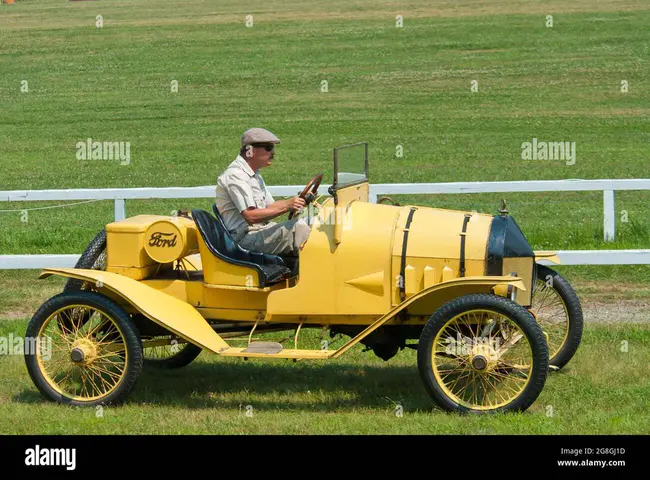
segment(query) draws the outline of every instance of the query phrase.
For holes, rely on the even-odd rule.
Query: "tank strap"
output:
[[[399,276],[400,297],[401,301],[404,301],[406,296],[405,293],[405,276],[406,258],[406,254],[408,239],[409,230],[412,219],[417,207],[411,207],[405,224],[403,240],[401,256],[400,277]]]
[[[460,255],[459,276],[464,277],[466,272],[465,263],[465,254],[466,234],[467,226],[471,218],[471,214],[465,214],[463,222],[462,230],[460,234],[461,238],[460,249]]]

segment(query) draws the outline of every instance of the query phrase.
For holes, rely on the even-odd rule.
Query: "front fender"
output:
[[[472,293],[492,293],[502,296],[507,296],[509,290],[514,289],[522,291],[528,290],[520,277],[506,276],[482,276],[480,277],[461,277],[437,284],[416,293],[401,303],[396,307],[401,311],[409,306],[409,313],[417,315],[430,315],[445,303],[457,297]]]
[[[541,263],[539,260],[545,261],[541,264],[553,263],[551,264],[560,264],[561,262],[559,257],[555,251],[534,251],[535,258],[536,262]]]
[[[88,281],[94,284],[94,288],[101,293],[105,289],[117,295],[152,321],[192,343],[204,349],[218,353],[230,347],[212,328],[208,323],[193,306],[176,298],[133,279],[114,273],[103,271],[85,269],[63,268],[56,269],[44,269],[38,278],[44,278],[55,275]]]
[[[414,308],[421,302],[432,300],[425,308],[429,316],[443,304],[461,294],[474,293],[479,288],[486,290],[510,286],[523,291],[527,290],[523,281],[520,277],[506,276],[486,276],[484,277],[461,277],[431,286],[420,291],[409,297],[386,313],[331,355],[332,358],[337,358],[374,331],[394,318],[408,307]],[[468,292],[462,292],[465,288]]]

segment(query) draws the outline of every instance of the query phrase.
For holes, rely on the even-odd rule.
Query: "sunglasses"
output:
[[[256,147],[263,148],[268,152],[273,152],[275,147],[273,144],[255,144],[252,146]]]

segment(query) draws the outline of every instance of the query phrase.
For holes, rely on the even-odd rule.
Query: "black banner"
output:
[[[268,474],[270,468],[279,475],[288,468],[306,475],[324,468],[329,476],[348,470],[355,465],[366,474],[375,471],[385,474],[388,463],[391,469],[418,470],[429,464],[438,473],[468,474],[477,473],[501,476],[506,472],[512,472],[507,476],[547,472],[588,473],[604,472],[608,475],[647,472],[650,461],[646,453],[649,437],[636,436],[467,436],[6,436],[0,437],[0,458],[5,471],[33,475],[54,473],[58,476],[99,474],[119,471],[152,474],[189,473],[198,469],[205,469],[205,474],[221,475],[238,470],[249,476],[256,472]]]

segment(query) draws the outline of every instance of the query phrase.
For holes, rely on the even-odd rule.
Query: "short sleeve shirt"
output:
[[[251,207],[262,209],[275,202],[258,171],[253,171],[244,158],[239,155],[219,177],[216,192],[216,206],[224,221],[226,228],[232,233],[248,225],[241,212]],[[269,222],[254,225],[260,227],[268,224]]]

